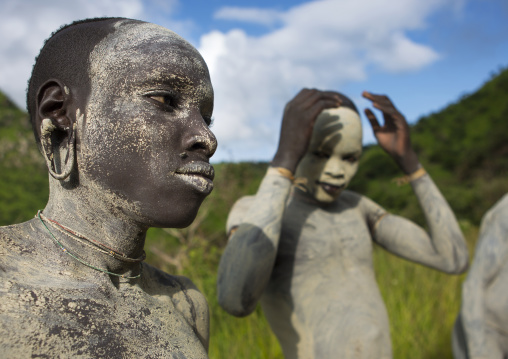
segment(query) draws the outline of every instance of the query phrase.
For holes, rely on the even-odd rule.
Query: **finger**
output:
[[[293,98],[296,100],[303,101],[309,98],[310,97],[314,96],[315,93],[319,91],[320,90],[314,89],[304,88]]]
[[[362,94],[363,97],[367,99],[372,101],[373,99],[373,95],[367,91],[363,91]]]
[[[302,104],[314,95],[317,90],[313,89],[303,88],[298,93],[298,94],[293,97],[290,101],[286,103],[284,110],[284,113],[286,113],[293,110],[300,111],[302,111],[298,109],[305,108]]]
[[[365,91],[363,91],[362,94],[363,97],[368,99],[374,102],[376,102],[383,105],[392,105],[393,107],[393,104],[389,97],[385,95],[375,94]]]
[[[376,102],[375,102],[371,105],[382,112],[385,119],[385,125],[388,123],[392,124],[395,123],[399,123],[403,120],[404,122],[403,117],[393,105],[389,104],[383,104]]]
[[[317,117],[323,110],[332,108],[336,108],[340,106],[340,101],[335,99],[321,99],[315,103],[309,108],[308,113],[310,117],[317,118]]]
[[[381,128],[377,119],[373,112],[369,109],[367,107],[364,111],[365,114],[370,123],[373,130],[375,132],[379,131]]]
[[[303,107],[308,108],[310,108],[321,101],[330,101],[335,103],[335,107],[339,107],[341,102],[340,98],[338,94],[332,91],[324,91],[314,90],[314,92],[302,102]]]
[[[373,101],[372,106],[381,111],[384,113],[392,115],[395,114],[396,110],[394,107],[389,105],[378,102],[374,102]]]

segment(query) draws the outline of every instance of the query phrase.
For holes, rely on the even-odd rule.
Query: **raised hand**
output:
[[[281,128],[278,149],[271,163],[275,167],[283,167],[294,173],[299,162],[306,152],[310,142],[315,121],[319,114],[325,109],[339,107],[341,102],[337,93],[330,91],[322,91],[314,89],[302,89],[285,107]]]
[[[373,112],[367,108],[364,111],[372,127],[375,136],[380,146],[396,161],[403,171],[407,174],[411,173],[417,170],[419,166],[418,158],[412,147],[410,139],[409,126],[404,116],[396,109],[394,105],[388,97],[384,95],[378,95],[363,91],[362,96],[372,102],[372,106],[383,112],[384,122],[383,126],[381,126]]]

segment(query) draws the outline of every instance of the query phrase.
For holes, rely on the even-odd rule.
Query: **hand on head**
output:
[[[405,173],[411,173],[417,170],[419,165],[418,159],[412,147],[410,137],[410,130],[407,122],[405,118],[396,108],[392,102],[387,96],[374,94],[364,91],[361,95],[372,102],[372,106],[383,112],[384,123],[382,127],[373,112],[367,108],[364,111],[372,127],[375,136],[379,144],[398,164]]]
[[[330,91],[322,91],[314,89],[302,89],[292,100],[288,102],[285,108],[282,123],[278,148],[271,164],[277,167],[283,167],[294,173],[299,162],[306,152],[311,139],[313,127],[317,117],[324,109],[339,107],[341,103],[340,98],[337,93]]]

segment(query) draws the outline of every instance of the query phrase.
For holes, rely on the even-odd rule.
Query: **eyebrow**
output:
[[[161,85],[165,85],[171,87],[175,89],[184,91],[189,89],[193,87],[193,83],[188,77],[179,75],[171,74],[163,74],[156,77],[149,77],[142,83],[149,86],[155,83]]]

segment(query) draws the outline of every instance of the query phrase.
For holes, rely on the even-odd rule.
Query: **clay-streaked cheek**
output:
[[[353,163],[352,163],[347,166],[346,165],[345,172],[346,186],[348,186],[351,181],[354,177],[358,169],[358,161],[357,161]]]
[[[296,171],[295,176],[299,178],[304,178],[306,182],[305,187],[307,190],[307,192],[310,196],[315,197],[319,187],[316,183],[320,177],[326,162],[324,159],[317,158],[311,153],[307,153],[302,160],[298,166]]]

